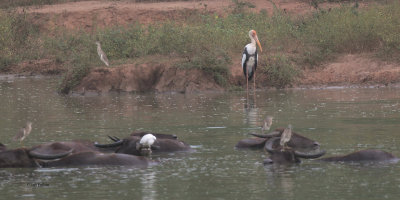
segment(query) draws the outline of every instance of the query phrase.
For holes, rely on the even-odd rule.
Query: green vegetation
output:
[[[6,70],[12,64],[20,61],[26,59],[33,59],[37,58],[41,56],[41,50],[37,48],[40,42],[38,38],[39,38],[39,33],[38,28],[27,21],[25,14],[18,14],[14,11],[6,13],[4,12],[0,12],[0,70]]]
[[[262,71],[267,74],[267,76],[268,82],[278,88],[283,88],[289,85],[290,86],[293,81],[297,76],[299,74],[299,70],[295,68],[292,62],[285,56],[280,54],[276,54],[269,59],[268,60]]]
[[[356,8],[351,4],[329,10],[319,9],[311,15],[300,17],[290,16],[277,9],[271,16],[265,12],[255,13],[248,13],[242,8],[252,6],[236,1],[236,12],[224,17],[220,17],[214,14],[200,14],[187,19],[184,24],[172,22],[165,22],[150,25],[132,24],[126,27],[114,27],[103,29],[99,29],[93,33],[61,31],[50,35],[40,31],[26,19],[25,15],[18,15],[14,12],[0,12],[0,68],[7,68],[10,64],[30,59],[47,58],[55,59],[58,63],[66,65],[70,69],[60,87],[60,91],[67,92],[80,81],[93,66],[103,66],[97,57],[95,41],[99,40],[110,61],[122,60],[152,55],[163,55],[181,58],[176,66],[182,68],[197,68],[211,74],[218,83],[224,86],[228,86],[229,67],[231,63],[231,56],[241,56],[242,48],[249,42],[248,30],[256,29],[264,50],[260,56],[260,73],[267,73],[270,85],[281,88],[289,85],[298,75],[301,68],[310,67],[317,67],[322,63],[342,53],[373,52],[380,58],[400,62],[400,3],[396,2],[373,6],[364,9]]]

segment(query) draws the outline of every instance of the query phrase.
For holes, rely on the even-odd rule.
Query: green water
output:
[[[144,169],[138,169],[126,167],[105,167],[30,169],[0,169],[0,199],[189,199],[300,199],[364,199],[400,199],[400,164],[336,164],[305,160],[300,165],[278,166],[263,166],[262,161],[268,156],[262,151],[237,150],[233,147],[239,139],[247,138],[250,131],[259,131],[258,125],[266,115],[274,116],[274,127],[285,126],[290,123],[295,131],[318,141],[327,152],[326,156],[342,154],[368,148],[374,148],[388,151],[400,157],[400,89],[391,89],[387,88],[351,89],[298,90],[258,92],[247,101],[245,93],[212,93],[188,95],[180,94],[114,94],[98,96],[80,96],[70,97],[58,95],[55,91],[59,80],[55,78],[31,78],[9,79],[1,78],[0,83],[0,128],[1,142],[11,148],[20,147],[11,138],[28,120],[33,122],[33,131],[24,142],[25,147],[52,141],[62,141],[78,139],[87,139],[104,143],[108,142],[106,135],[113,135],[122,138],[135,130],[144,130],[162,133],[175,134],[195,149],[194,153],[179,153],[151,156],[156,160],[160,160],[162,164]]]

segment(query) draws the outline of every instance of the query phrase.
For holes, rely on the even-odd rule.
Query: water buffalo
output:
[[[325,152],[324,150],[319,150],[315,152],[311,153],[304,153],[296,150],[292,148],[288,149],[283,149],[283,147],[279,145],[280,141],[280,137],[273,137],[266,142],[265,147],[265,148],[269,154],[270,152],[271,156],[270,157],[264,160],[264,164],[270,164],[274,163],[278,164],[299,163],[302,161],[298,158],[303,158],[310,159],[317,158],[322,156],[326,153]]]
[[[115,142],[110,144],[95,144],[96,147],[103,148],[115,148],[115,153],[120,153],[141,156],[139,155],[143,155],[142,149],[140,149],[139,141],[144,135],[149,134],[155,135],[156,139],[154,143],[151,148],[154,153],[166,152],[187,151],[191,150],[190,146],[182,141],[178,140],[176,136],[172,135],[155,133],[143,132],[133,132],[130,136],[126,138],[121,140],[116,137],[109,137]]]
[[[114,153],[109,153],[105,154],[97,152],[87,151],[89,152],[81,152],[69,155],[69,156],[57,160],[40,163],[42,167],[66,167],[89,166],[94,165],[99,166],[128,166],[141,168],[146,167],[150,165],[157,164],[157,162],[152,161],[146,157]]]
[[[43,154],[52,154],[59,153],[67,151],[72,150],[72,153],[86,152],[89,151],[98,152],[109,153],[113,152],[107,149],[101,148],[97,148],[94,144],[93,142],[87,141],[65,141],[61,142],[51,142],[43,144],[38,145],[31,148],[30,151],[33,152]]]
[[[14,168],[16,167],[21,168],[36,167],[40,167],[43,160],[59,159],[68,155],[72,152],[71,150],[62,152],[61,153],[47,154],[42,154],[37,152],[33,152],[28,149],[24,148],[19,148],[15,149],[7,150],[0,151],[0,168]]]
[[[300,163],[300,158],[307,158],[309,159],[318,158],[324,155],[325,151],[321,150],[316,152],[310,153],[305,153],[301,152],[291,149],[282,151],[280,146],[278,145],[280,138],[275,137],[266,142],[266,150],[272,155],[264,161],[264,164],[270,164],[274,163],[281,164]],[[371,162],[394,161],[399,161],[399,158],[390,153],[380,150],[370,149],[362,150],[345,155],[335,156],[317,159],[316,161],[337,162]]]
[[[377,162],[384,161],[397,161],[400,159],[399,158],[392,154],[381,150],[371,149],[365,149],[367,150],[362,150],[358,151],[345,155],[328,157],[319,159],[317,159],[321,161],[338,162],[364,162],[379,161]]]
[[[1,143],[0,144],[0,151],[3,151],[7,149],[5,145]]]
[[[266,134],[260,134],[252,133],[250,134],[257,137],[255,138],[249,138],[241,140],[237,143],[235,147],[241,149],[247,148],[254,149],[260,149],[264,148],[266,143],[270,138],[275,137],[280,137],[280,136],[284,130],[284,128],[277,128],[276,130],[270,133]],[[320,147],[319,143],[315,141],[301,135],[297,133],[293,132],[292,136],[290,140],[287,144],[290,147],[296,149],[316,149]]]

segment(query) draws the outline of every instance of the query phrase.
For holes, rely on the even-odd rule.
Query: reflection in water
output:
[[[259,124],[258,116],[259,114],[259,107],[258,109],[256,103],[255,99],[255,96],[247,96],[248,97],[245,101],[244,104],[244,109],[245,117],[243,122],[247,125],[258,126]]]
[[[1,142],[13,148],[18,146],[10,141],[16,130],[30,119],[35,125],[25,145],[30,146],[46,142],[85,139],[107,143],[107,135],[114,135],[123,138],[134,130],[143,130],[177,135],[181,139],[196,148],[195,152],[188,154],[171,154],[153,155],[164,161],[159,165],[141,170],[122,167],[58,169],[0,169],[0,193],[4,199],[15,199],[27,194],[29,199],[111,199],[116,197],[135,199],[225,199],[291,199],[301,200],[322,199],[332,195],[337,199],[352,199],[356,194],[358,199],[369,200],[383,198],[397,200],[400,182],[400,164],[387,165],[383,167],[374,167],[368,166],[355,170],[351,167],[305,160],[299,165],[268,167],[263,167],[262,161],[267,155],[261,151],[235,150],[234,146],[238,141],[248,136],[243,133],[245,129],[258,127],[266,115],[272,115],[274,119],[274,127],[286,127],[288,123],[293,124],[298,132],[319,142],[327,152],[327,156],[347,153],[366,148],[378,148],[400,156],[400,136],[398,130],[400,122],[400,89],[381,88],[377,89],[294,90],[261,91],[247,99],[243,99],[243,93],[212,93],[191,95],[187,94],[151,94],[141,95],[126,93],[97,96],[75,97],[61,96],[54,92],[58,82],[58,79],[17,79],[10,82],[0,82],[0,128]],[[49,183],[49,186],[29,189],[25,187],[27,183]]]
[[[157,199],[157,189],[155,185],[156,179],[156,172],[154,171],[150,171],[150,172],[143,174],[143,176],[141,178],[142,188],[143,200],[152,200]]]
[[[294,183],[292,177],[289,175],[282,175],[280,181],[282,190],[285,198],[283,199],[293,199],[294,195]]]
[[[297,164],[291,165],[281,165],[273,164],[271,165],[267,165],[264,167],[267,175],[267,183],[268,183],[270,187],[275,187],[281,189],[277,192],[281,198],[278,199],[296,199],[294,195],[295,191],[294,191],[296,187],[293,179],[294,173],[296,173],[293,169],[299,166]]]

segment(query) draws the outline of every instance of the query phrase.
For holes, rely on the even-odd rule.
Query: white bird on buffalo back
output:
[[[144,156],[149,156],[152,152],[151,147],[154,143],[156,141],[156,137],[154,135],[150,134],[145,134],[140,140],[136,147],[139,152],[140,150],[140,154]]]
[[[247,93],[248,91],[248,81],[250,81],[253,77],[254,75],[254,88],[253,88],[255,91],[255,72],[257,67],[258,57],[256,43],[259,47],[261,52],[262,52],[262,48],[255,30],[250,30],[249,32],[249,36],[251,40],[251,43],[247,44],[244,49],[242,59],[242,64],[243,72],[246,78]]]
[[[141,139],[139,143],[144,147],[146,147],[150,148],[151,146],[152,145],[153,145],[156,139],[157,138],[153,135],[151,134],[148,134],[144,135]]]

